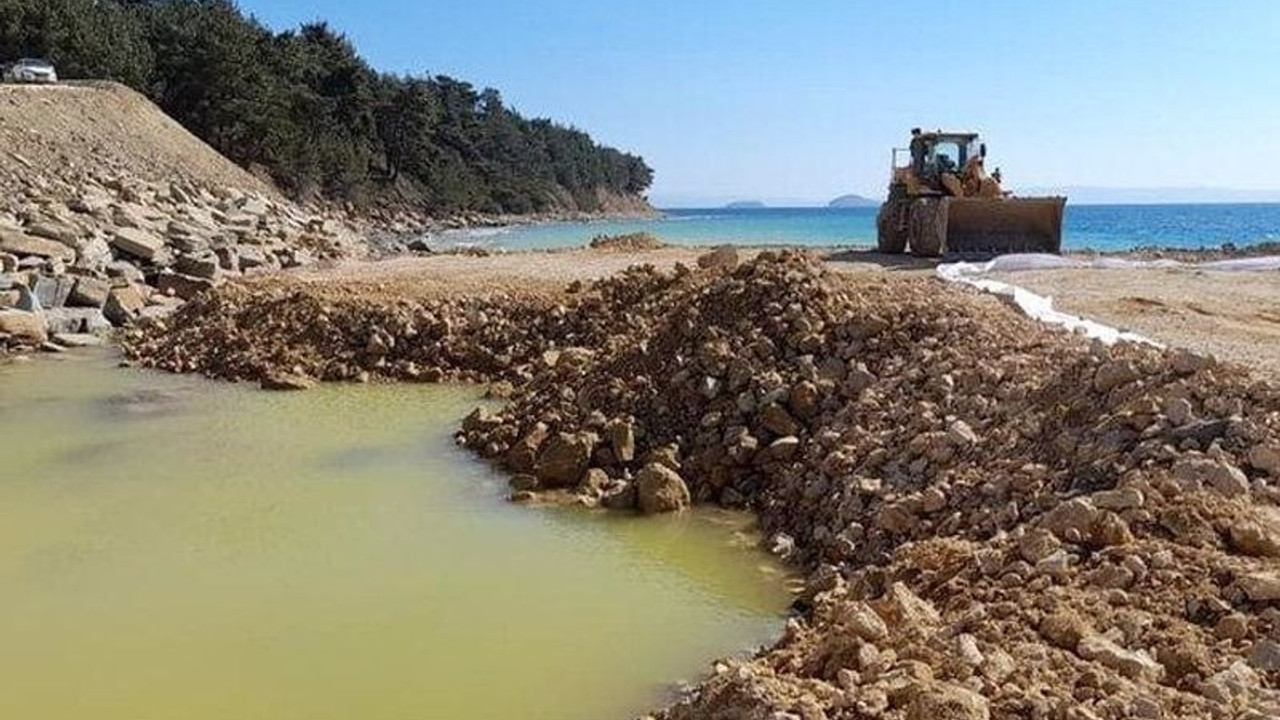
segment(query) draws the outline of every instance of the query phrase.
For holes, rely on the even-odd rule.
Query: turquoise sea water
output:
[[[670,209],[658,220],[626,222],[555,223],[520,227],[453,232],[436,239],[442,246],[459,243],[509,249],[537,249],[581,246],[597,235],[647,231],[672,244],[701,246],[728,243],[749,245],[854,246],[874,245],[876,208],[829,209],[825,208],[780,208],[751,210],[733,209]],[[1147,246],[1195,249],[1217,247],[1229,242],[1238,245],[1280,241],[1280,204],[1217,204],[1201,205],[1068,205],[1063,241],[1066,249],[1112,251]]]

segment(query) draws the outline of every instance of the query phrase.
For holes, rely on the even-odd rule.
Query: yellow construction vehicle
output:
[[[999,170],[989,174],[985,170],[986,147],[976,133],[926,132],[913,128],[909,148],[894,148],[892,159],[892,177],[887,201],[881,206],[877,220],[879,251],[898,254],[909,248],[914,255],[936,256],[949,252],[1009,253],[1026,252],[1058,253],[1061,243],[1061,233],[1066,197],[1015,198],[1002,189]],[[905,154],[907,164],[899,164]]]

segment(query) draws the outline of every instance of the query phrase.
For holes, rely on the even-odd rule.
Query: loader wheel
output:
[[[905,202],[890,202],[883,204],[877,216],[877,248],[880,253],[889,254],[901,254],[905,252],[907,244],[907,234],[904,230],[903,216],[908,206]]]
[[[910,212],[910,243],[912,254],[922,257],[934,257],[942,255],[945,251],[948,219],[948,198],[920,198],[912,204]]]

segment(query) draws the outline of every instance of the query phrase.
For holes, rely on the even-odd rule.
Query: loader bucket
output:
[[[948,203],[946,234],[946,250],[950,252],[1039,253],[1058,253],[1061,245],[1061,233],[1066,197],[1001,198],[952,197]]]

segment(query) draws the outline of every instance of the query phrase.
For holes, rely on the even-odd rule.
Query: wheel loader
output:
[[[901,254],[909,248],[915,256],[938,256],[948,252],[970,253],[1014,253],[1029,252],[1058,253],[1061,245],[1061,233],[1066,197],[1017,198],[1002,189],[999,169],[989,175],[985,170],[986,147],[977,133],[925,132],[913,128],[909,148],[894,148],[892,158],[892,176],[887,200],[881,207],[877,218],[878,248],[883,253]],[[905,155],[905,165],[898,159]]]

